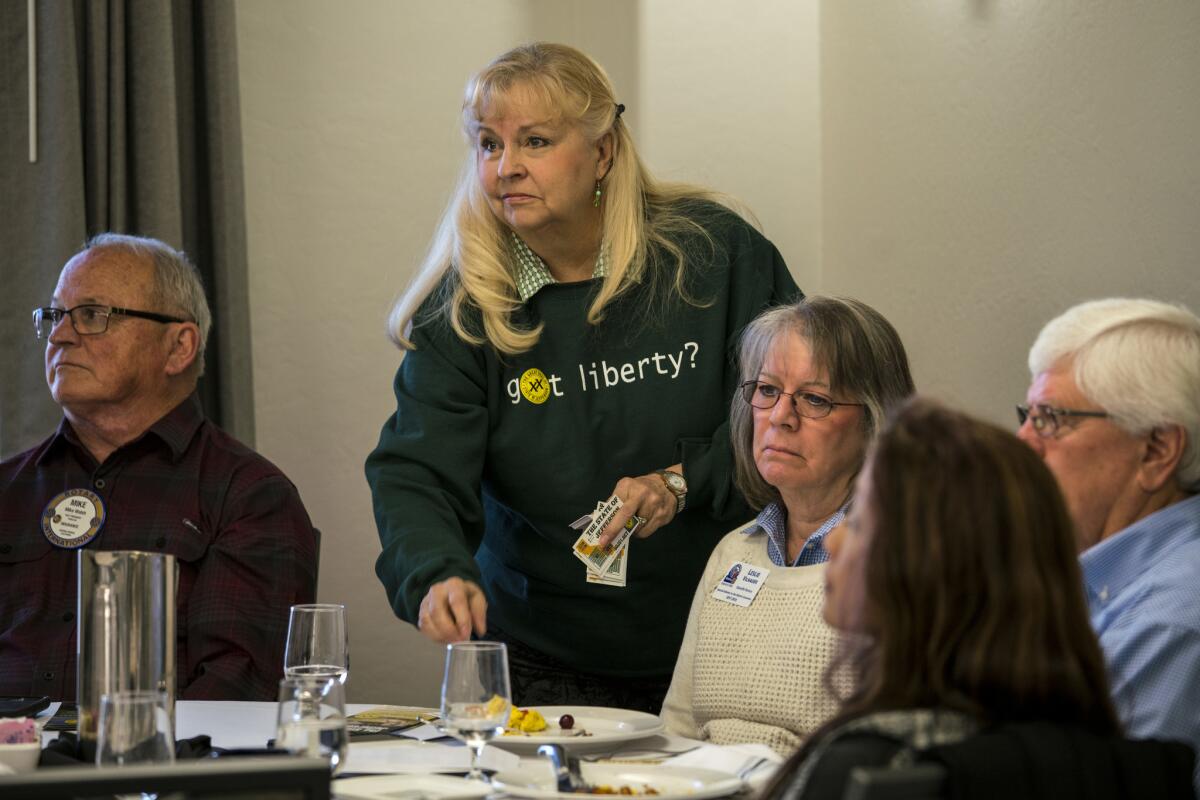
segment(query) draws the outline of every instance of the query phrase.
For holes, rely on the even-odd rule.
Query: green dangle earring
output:
[[[597,208],[600,207],[602,192],[600,181],[597,181],[596,184],[594,194],[593,206]]]

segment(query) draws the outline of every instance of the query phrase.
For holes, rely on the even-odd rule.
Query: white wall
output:
[[[679,0],[672,2],[649,0],[640,4],[641,106],[632,110],[632,119],[643,119],[639,142],[644,158],[660,177],[701,183],[720,190],[745,203],[757,217],[765,234],[778,246],[802,290],[816,292],[820,283],[820,156],[818,0]]]
[[[320,596],[350,607],[353,664],[350,693],[353,700],[434,704],[440,675],[441,652],[392,616],[372,568],[379,549],[361,466],[393,404],[389,385],[399,357],[382,333],[385,312],[427,244],[463,152],[457,126],[461,89],[468,74],[514,43],[545,37],[581,46],[609,68],[647,163],[663,177],[706,183],[745,201],[780,248],[804,290],[853,294],[879,307],[897,326],[910,349],[919,386],[1007,424],[1025,389],[1024,352],[1045,318],[1086,297],[1128,293],[1177,298],[1200,310],[1200,91],[1200,5],[1191,0],[1133,4],[1062,0],[1051,3],[975,0],[880,3],[863,0],[520,0],[413,2],[378,0],[255,0],[237,4],[250,252],[258,447],[291,475],[324,536]]]
[[[1025,356],[1043,322],[1078,301],[1102,296],[1146,295],[1179,300],[1200,312],[1200,4],[1190,0],[1131,3],[1066,0],[1023,2],[925,0],[905,3],[842,0],[822,3],[823,289],[857,296],[881,309],[897,326],[913,358],[918,386],[1010,426],[1028,383]]]

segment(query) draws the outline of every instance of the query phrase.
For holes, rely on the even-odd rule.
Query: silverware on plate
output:
[[[579,759],[568,756],[562,746],[557,744],[546,744],[538,747],[538,754],[548,759],[554,768],[557,790],[563,793],[572,793],[589,788],[581,775]]]

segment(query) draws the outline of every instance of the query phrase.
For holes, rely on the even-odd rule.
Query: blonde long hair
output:
[[[659,183],[649,174],[637,154],[630,132],[620,117],[615,92],[605,70],[585,54],[566,45],[535,43],[512,49],[498,57],[468,82],[462,111],[463,128],[473,149],[472,132],[487,104],[519,87],[581,128],[590,143],[611,132],[613,138],[613,164],[603,181],[602,244],[609,254],[609,270],[589,308],[587,318],[593,326],[601,321],[609,303],[642,281],[653,287],[669,276],[674,294],[692,303],[685,287],[686,252],[678,242],[681,234],[693,232],[713,246],[705,226],[681,209],[680,201],[703,200],[729,205],[725,196],[691,185]],[[476,175],[474,149],[466,158],[451,199],[415,278],[396,301],[388,317],[389,336],[401,349],[414,349],[409,336],[420,307],[437,292],[432,312],[445,317],[461,340],[474,344],[490,343],[497,351],[509,355],[527,351],[537,343],[543,326],[522,326],[512,318],[522,304],[508,257],[509,228],[493,215]],[[466,313],[469,306],[477,309],[483,330],[469,322]]]

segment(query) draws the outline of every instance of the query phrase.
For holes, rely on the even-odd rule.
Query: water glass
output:
[[[116,766],[173,762],[175,758],[175,745],[170,712],[170,699],[166,692],[152,691],[128,691],[102,695],[100,699],[97,730],[96,764],[100,766]]]
[[[283,679],[280,684],[277,724],[276,748],[287,750],[295,754],[328,760],[332,771],[335,775],[343,767],[347,752],[348,738],[343,687],[336,677],[301,677]]]
[[[506,647],[503,643],[481,642],[458,642],[447,645],[447,651],[441,703],[442,728],[447,733],[465,742],[471,750],[470,779],[481,780],[485,778],[477,765],[485,743],[504,731],[510,712],[510,682]]]
[[[335,677],[339,683],[345,683],[348,673],[349,661],[345,606],[340,604],[306,604],[291,606],[287,640],[284,658],[284,672],[287,677]]]

